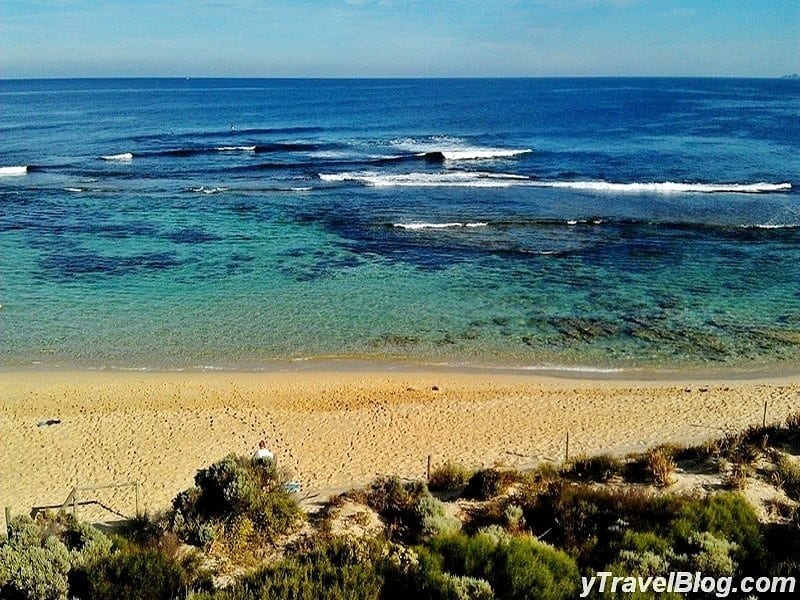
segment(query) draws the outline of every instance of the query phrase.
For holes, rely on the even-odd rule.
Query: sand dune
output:
[[[292,469],[307,490],[333,489],[367,482],[377,474],[394,473],[412,478],[424,475],[428,453],[436,463],[450,458],[471,466],[499,463],[527,466],[543,460],[562,460],[567,430],[572,453],[628,452],[666,441],[697,441],[719,435],[722,430],[761,422],[764,401],[768,401],[770,421],[800,409],[800,378],[740,381],[602,381],[557,379],[530,375],[420,371],[228,373],[8,372],[0,374],[0,505],[25,513],[34,505],[62,502],[73,485],[132,480],[141,481],[141,504],[152,509],[166,508],[174,494],[190,485],[196,470],[231,452],[249,454],[263,437],[284,465]],[[130,512],[133,500],[129,491],[102,498],[123,512]],[[38,427],[40,420],[61,419],[60,424]]]

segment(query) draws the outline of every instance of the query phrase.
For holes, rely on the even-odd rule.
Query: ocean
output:
[[[0,80],[0,366],[108,369],[274,369],[294,362],[332,360],[600,371],[645,369],[797,367],[800,356],[800,83],[792,79],[590,79],[279,80],[265,79]]]

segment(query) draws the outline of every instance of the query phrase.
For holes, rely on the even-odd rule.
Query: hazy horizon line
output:
[[[508,80],[531,79],[743,79],[789,79],[800,78],[799,73],[788,73],[779,75],[617,75],[426,75],[412,76],[408,75],[366,76],[354,75],[350,76],[286,75],[276,76],[228,75],[117,75],[75,76],[64,76],[0,77],[0,81],[37,81],[60,80],[150,80],[154,79],[167,80],[327,80]]]

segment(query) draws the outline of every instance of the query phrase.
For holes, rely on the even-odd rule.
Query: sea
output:
[[[0,368],[154,369],[273,369],[320,361],[603,372],[705,368],[797,370],[800,360],[800,81],[775,79],[557,78],[545,79],[151,79],[1,80],[0,98]]]

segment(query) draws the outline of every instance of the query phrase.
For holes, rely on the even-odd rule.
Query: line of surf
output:
[[[0,177],[11,177],[22,176],[27,175],[29,168],[26,164],[21,166],[4,166],[0,167]]]
[[[382,173],[371,171],[360,172],[318,173],[319,178],[324,182],[333,183],[349,182],[372,187],[456,187],[460,186],[475,187],[498,187],[521,186],[580,190],[604,193],[646,193],[667,194],[690,193],[765,193],[786,192],[792,190],[792,184],[787,182],[777,183],[762,182],[752,183],[702,183],[664,182],[642,182],[618,183],[599,180],[573,181],[542,181],[530,176],[513,174],[476,171],[415,172],[409,173]]]
[[[736,235],[743,230],[755,235],[761,232],[775,231],[777,233],[785,229],[787,233],[800,228],[800,223],[703,223],[687,221],[658,221],[629,218],[622,218],[593,216],[589,217],[562,219],[538,218],[506,218],[475,221],[458,220],[441,222],[415,221],[387,223],[387,226],[404,230],[447,229],[471,228],[475,227],[505,229],[530,228],[556,228],[573,229],[605,227],[618,228],[639,228],[681,231],[702,231],[727,233]]]
[[[463,228],[471,229],[487,227],[490,223],[486,222],[454,222],[440,223],[418,222],[412,223],[394,223],[392,226],[396,228],[414,231],[431,229],[436,230],[442,229]]]
[[[601,181],[538,181],[531,184],[538,187],[546,187],[605,192],[640,193],[660,193],[664,194],[677,193],[763,193],[788,191],[793,187],[789,182],[775,183],[762,182],[752,183],[688,183],[667,181],[663,182],[642,182],[620,183]]]
[[[507,187],[516,183],[531,181],[528,177],[519,175],[483,172],[460,171],[429,173],[424,172],[400,174],[384,174],[368,172],[319,173],[318,177],[324,182],[333,183],[352,182],[371,187]]]

